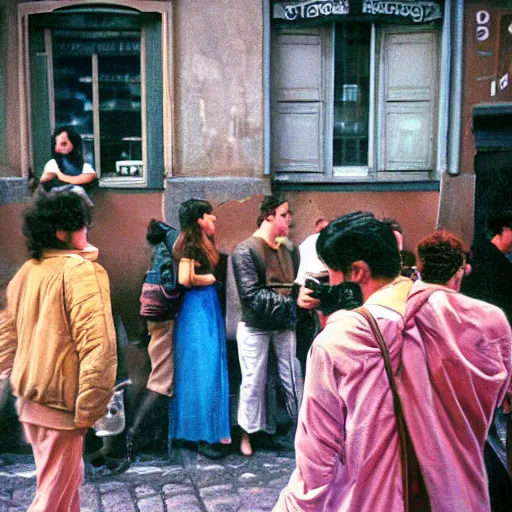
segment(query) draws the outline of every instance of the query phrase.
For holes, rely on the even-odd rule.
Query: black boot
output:
[[[167,397],[159,393],[152,391],[147,391],[143,401],[137,413],[132,425],[128,430],[126,436],[126,457],[131,463],[135,458],[140,440],[139,436],[140,428],[143,424],[150,411],[152,411],[156,404],[164,400],[167,400]]]

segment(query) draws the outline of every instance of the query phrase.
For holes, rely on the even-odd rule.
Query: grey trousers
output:
[[[248,326],[243,322],[239,322],[237,330],[237,344],[242,377],[239,400],[238,413],[238,423],[242,429],[248,433],[252,433],[263,430],[270,432],[275,431],[275,426],[269,423],[267,411],[267,395],[268,361],[270,345],[272,345],[276,356],[278,376],[284,391],[287,412],[291,419],[296,422],[299,408],[302,400],[303,382],[300,365],[296,357],[296,338],[294,330],[264,330]]]

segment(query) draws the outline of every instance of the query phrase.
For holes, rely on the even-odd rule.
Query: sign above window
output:
[[[358,17],[363,16],[370,21],[377,19],[385,19],[389,21],[405,21],[417,23],[425,23],[442,18],[441,1],[419,0],[402,0],[398,1],[390,0],[311,0],[307,1],[282,2],[273,1],[273,18],[288,21],[319,20],[333,21],[341,16],[354,15]]]

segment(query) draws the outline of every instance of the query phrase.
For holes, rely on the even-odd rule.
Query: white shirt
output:
[[[318,257],[316,250],[316,243],[319,236],[319,232],[308,237],[299,245],[300,263],[296,279],[299,284],[304,285],[305,283],[305,273],[317,273],[326,272],[327,268]]]

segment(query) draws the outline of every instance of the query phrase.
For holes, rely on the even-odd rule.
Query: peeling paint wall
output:
[[[217,0],[208,2],[207,8],[202,0],[183,0],[174,3],[174,67],[176,71],[174,79],[175,89],[175,134],[176,138],[175,175],[198,176],[224,175],[253,177],[262,175],[263,163],[263,135],[262,26],[262,3],[251,0]]]

